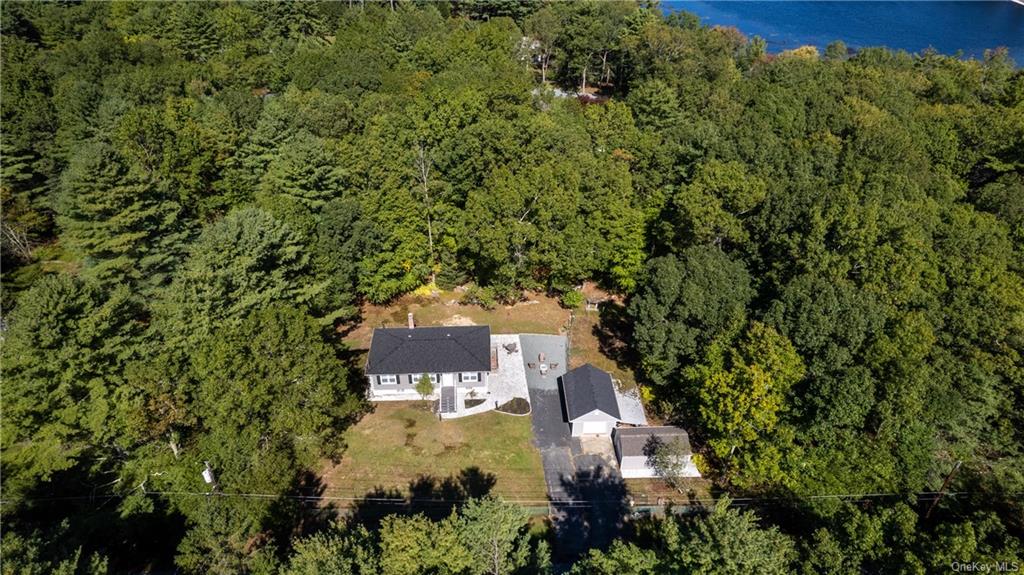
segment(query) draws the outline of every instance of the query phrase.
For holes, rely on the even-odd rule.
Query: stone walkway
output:
[[[499,367],[488,376],[488,391],[486,395],[480,398],[485,400],[482,404],[468,408],[464,408],[464,398],[458,398],[458,408],[456,413],[445,415],[446,419],[469,416],[487,412],[515,398],[520,398],[530,401],[520,336],[516,334],[491,334],[491,348],[496,350]],[[503,346],[515,343],[516,351],[510,353]]]

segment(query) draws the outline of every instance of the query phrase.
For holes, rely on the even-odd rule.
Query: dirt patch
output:
[[[621,304],[625,299],[620,295],[610,293],[602,289],[594,281],[587,281],[582,285],[581,292],[587,300],[600,302],[609,301]]]
[[[618,468],[617,460],[614,454],[614,450],[610,436],[602,435],[600,436],[585,436],[580,438],[581,447],[583,454],[596,455],[601,456],[612,465]]]
[[[413,432],[405,433],[405,438],[404,445],[407,447],[413,447],[414,443],[417,433]]]
[[[444,454],[449,455],[453,455],[465,450],[469,447],[467,443],[460,442],[455,444],[444,444],[443,447]]]
[[[471,326],[478,325],[471,319],[458,314],[456,314],[442,321],[441,325],[446,326]]]
[[[637,379],[633,370],[634,358],[630,356],[630,349],[627,342],[629,335],[623,325],[625,312],[621,306],[612,299],[602,304],[602,311],[582,311],[575,314],[570,335],[569,365],[570,369],[589,363],[612,374],[613,378],[619,381],[622,389],[635,389]]]
[[[663,479],[625,479],[627,489],[637,504],[665,504],[669,503],[690,505],[699,504],[707,504],[714,499],[711,491],[712,483],[708,480],[701,478],[687,478],[682,480],[681,491],[667,484]]]

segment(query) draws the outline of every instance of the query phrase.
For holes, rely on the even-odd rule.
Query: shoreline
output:
[[[805,45],[813,45],[822,50],[834,40],[841,40],[848,46],[861,48],[878,46],[917,55],[931,47],[941,55],[981,60],[986,50],[1005,46],[1019,69],[1024,63],[1024,43],[1019,28],[1024,25],[1024,0],[986,2],[958,1],[944,3],[936,10],[920,11],[921,3],[909,0],[881,3],[865,3],[846,1],[824,3],[806,2],[772,2],[768,0],[756,0],[748,2],[730,2],[718,0],[664,0],[659,6],[663,12],[686,11],[696,15],[704,27],[717,25],[736,28],[747,37],[760,36],[768,42],[770,51],[781,51]]]

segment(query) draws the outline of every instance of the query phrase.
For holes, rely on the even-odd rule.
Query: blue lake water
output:
[[[944,54],[955,54],[959,51],[966,57],[981,58],[987,49],[1005,45],[1018,66],[1024,66],[1024,6],[1010,1],[942,1],[936,2],[914,1],[892,2],[862,1],[839,2],[825,1],[757,1],[741,2],[668,0],[660,4],[664,10],[684,10],[696,14],[705,25],[735,26],[748,37],[758,35],[766,40],[770,53],[806,45],[815,45],[823,48],[833,40],[841,40],[852,48],[879,46],[918,52],[931,47]]]

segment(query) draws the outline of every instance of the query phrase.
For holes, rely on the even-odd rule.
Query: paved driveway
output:
[[[558,378],[567,370],[566,340],[563,336],[520,335],[532,411],[531,418],[535,444],[540,450],[557,539],[555,560],[567,564],[588,548],[606,546],[618,532],[627,509],[625,486],[615,464],[600,455],[584,454],[579,439],[573,438],[563,410]],[[540,363],[537,356],[544,353],[546,363],[557,363],[558,367],[549,370],[544,378],[537,369],[529,369],[528,363]]]
[[[535,444],[541,452],[549,498],[553,501],[569,498],[562,484],[563,477],[572,477],[575,472],[572,459],[570,429],[563,414],[558,379],[566,370],[566,339],[561,336],[539,335],[520,335],[520,343],[532,409],[531,418]],[[542,352],[548,365],[554,363],[558,366],[550,369],[545,376],[541,376],[539,369],[527,367],[529,363],[540,364],[539,357]]]

